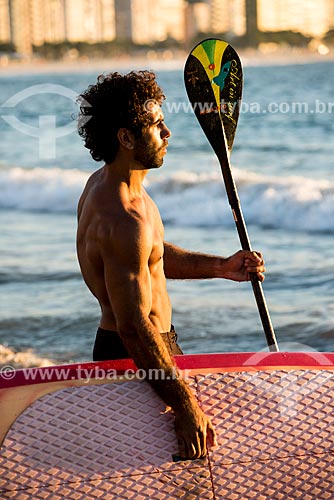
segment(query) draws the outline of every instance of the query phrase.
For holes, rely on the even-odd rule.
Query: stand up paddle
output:
[[[221,168],[227,194],[243,250],[252,250],[241,208],[236,186],[232,174],[230,164],[230,156],[232,149],[239,115],[243,84],[242,67],[238,54],[228,43],[218,39],[206,39],[194,47],[187,59],[184,72],[185,84],[188,96],[201,127],[214,150],[218,158]],[[256,274],[252,273],[251,281],[268,346],[270,351],[279,351],[277,342],[265,300],[261,284],[258,280]]]

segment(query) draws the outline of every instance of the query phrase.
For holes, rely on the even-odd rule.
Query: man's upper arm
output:
[[[148,263],[152,246],[150,231],[143,223],[134,219],[130,219],[124,223],[119,223],[109,234],[105,235],[102,245],[102,254],[104,265],[104,278],[110,302],[119,328],[128,328],[132,329],[143,316],[148,318],[151,309],[152,299],[151,283]]]
[[[185,255],[190,253],[168,242],[164,241],[164,270],[166,278],[170,278],[174,279],[188,277],[183,275],[188,265],[187,257],[186,259]]]

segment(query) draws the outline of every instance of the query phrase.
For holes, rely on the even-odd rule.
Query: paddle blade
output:
[[[219,158],[226,152],[224,134],[229,152],[231,152],[235,135],[239,114],[241,101],[243,80],[241,63],[237,53],[227,42],[217,39],[210,38],[203,41],[194,47],[187,59],[184,72],[185,84],[188,96],[198,120],[211,145]]]

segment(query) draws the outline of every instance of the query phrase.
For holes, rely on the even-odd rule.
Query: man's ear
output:
[[[120,128],[118,131],[117,135],[120,145],[129,150],[133,150],[135,145],[135,139],[133,133],[128,129],[124,128]]]

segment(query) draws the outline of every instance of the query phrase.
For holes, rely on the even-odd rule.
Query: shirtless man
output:
[[[104,160],[105,164],[90,177],[79,202],[77,245],[78,257],[85,282],[99,302],[102,314],[94,348],[94,360],[132,357],[138,368],[162,370],[165,375],[164,380],[149,380],[153,387],[166,404],[171,407],[175,415],[175,428],[181,457],[191,459],[205,456],[208,442],[215,445],[215,433],[209,418],[203,413],[185,380],[178,376],[172,355],[183,354],[176,342],[176,335],[171,325],[172,313],[170,301],[166,288],[166,279],[226,278],[238,281],[248,281],[250,272],[257,273],[259,281],[263,281],[265,269],[261,253],[240,251],[228,258],[189,252],[164,241],[164,230],[158,209],[143,187],[143,181],[149,170],[161,167],[171,133],[165,124],[161,106],[164,96],[152,72],[131,72],[123,76],[117,73],[99,77],[96,85],[89,87],[80,97],[79,133],[96,161]]]

